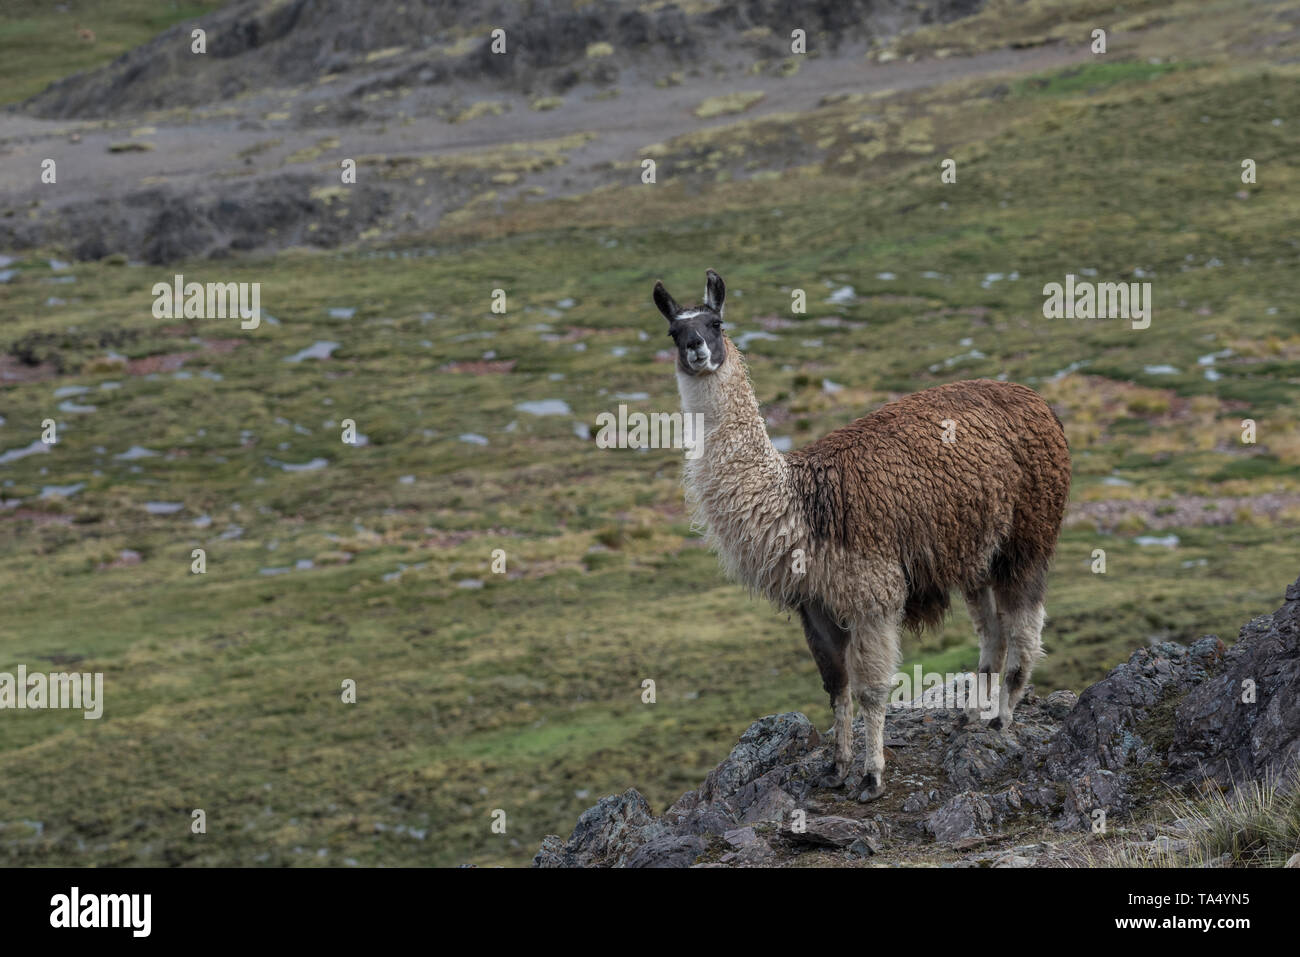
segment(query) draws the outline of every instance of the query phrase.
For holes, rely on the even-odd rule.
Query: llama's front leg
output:
[[[833,704],[835,720],[835,778],[837,783],[846,780],[850,773],[853,760],[853,696],[847,682],[833,697]]]
[[[835,775],[833,784],[838,785],[849,773],[853,756],[852,724],[853,718],[853,698],[850,690],[846,656],[850,634],[839,625],[826,607],[819,602],[811,601],[800,605],[799,610],[809,648],[817,665],[834,712],[836,744],[835,751]]]
[[[891,688],[891,680],[897,669],[899,638],[897,621],[889,620],[853,628],[849,651],[851,680],[864,717],[866,752],[858,801],[871,801],[884,794],[884,731],[886,710]]]

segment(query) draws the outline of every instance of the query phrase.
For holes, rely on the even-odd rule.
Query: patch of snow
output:
[[[42,454],[50,452],[50,446],[40,440],[35,440],[29,445],[23,448],[19,448],[0,453],[0,464],[6,464],[33,454]]]
[[[114,456],[115,459],[125,461],[133,461],[139,459],[157,456],[159,453],[144,447],[133,445],[125,452]]]
[[[571,415],[572,411],[567,403],[559,398],[521,402],[516,404],[515,408],[520,411],[529,413],[536,416],[561,415]]]
[[[340,343],[331,341],[316,341],[310,346],[284,359],[285,362],[300,362],[306,359],[327,359],[331,357],[333,351],[339,347]]]
[[[85,483],[82,482],[71,485],[62,486],[52,485],[43,486],[40,496],[41,499],[46,499],[54,497],[70,497],[76,494],[85,488]]]

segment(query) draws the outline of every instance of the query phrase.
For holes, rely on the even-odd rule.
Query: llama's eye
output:
[[[721,330],[722,326],[722,322],[720,321],[715,321],[711,323],[712,328],[716,331]]]

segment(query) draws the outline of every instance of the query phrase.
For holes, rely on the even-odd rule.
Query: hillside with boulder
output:
[[[859,805],[846,790],[828,787],[834,734],[819,732],[801,712],[769,715],[753,723],[703,783],[656,817],[638,790],[604,798],[582,815],[568,840],[548,835],[533,862],[538,867],[849,866],[862,864],[1037,867],[1077,865],[1086,859],[1080,845],[1090,832],[1115,833],[1120,852],[1186,847],[1195,823],[1180,819],[1165,823],[1155,814],[1175,788],[1223,789],[1266,779],[1293,782],[1300,754],[1300,578],[1287,589],[1283,606],[1246,624],[1231,649],[1209,634],[1187,646],[1165,641],[1142,648],[1079,696],[1067,690],[1025,699],[1010,730],[960,725],[957,711],[909,706],[891,708],[886,725],[887,789],[883,799]]]

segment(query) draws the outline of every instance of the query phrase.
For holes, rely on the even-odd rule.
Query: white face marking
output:
[[[719,363],[714,362],[708,349],[704,346],[704,354],[705,358],[701,361],[696,361],[693,355],[688,355],[688,364],[693,371],[698,372],[702,371],[709,372],[715,371],[719,367]]]

